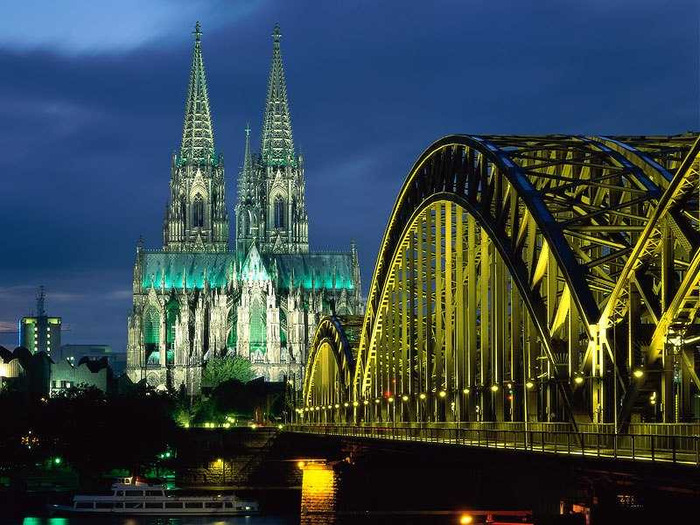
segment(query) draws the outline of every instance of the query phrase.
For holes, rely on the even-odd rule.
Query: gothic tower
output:
[[[258,244],[262,253],[305,253],[309,252],[308,231],[308,220],[305,203],[305,187],[303,157],[295,152],[280,41],[281,37],[280,27],[276,26],[273,33],[273,54],[268,82],[266,103],[262,129],[261,150],[257,159],[250,154],[249,136],[250,130],[246,128],[246,150],[243,168],[239,176],[238,202],[236,208],[236,249],[245,252],[254,241]]]
[[[229,225],[228,214],[225,202],[225,186],[223,156],[216,153],[201,43],[201,28],[197,22],[194,33],[195,39],[190,77],[185,107],[185,114],[181,147],[179,154],[173,154],[171,166],[170,197],[166,210],[163,228],[163,243],[165,251],[226,251],[228,247]]]

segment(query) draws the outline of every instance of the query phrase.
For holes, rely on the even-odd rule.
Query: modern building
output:
[[[116,377],[126,369],[126,354],[123,352],[114,352],[111,345],[89,344],[67,344],[61,346],[60,351],[57,356],[58,360],[63,360],[75,365],[79,363],[84,359],[91,361],[96,361],[105,358]]]
[[[43,351],[32,353],[24,347],[17,347],[14,351],[10,351],[0,345],[0,388],[11,387],[38,396],[53,396],[65,390],[72,388],[96,387],[104,392],[108,391],[109,383],[113,376],[107,359],[91,360],[86,357],[77,363],[73,363],[68,360],[60,359],[55,360]]]
[[[63,359],[51,364],[49,390],[49,395],[53,397],[58,394],[73,387],[94,387],[107,393],[108,388],[108,384],[112,376],[112,373],[108,362],[106,358],[92,360],[86,357],[79,362],[75,364],[67,360]]]
[[[144,379],[156,387],[185,388],[193,393],[200,390],[203,364],[211,357],[240,355],[251,360],[257,373],[270,381],[294,376],[301,382],[308,346],[320,317],[333,311],[346,314],[361,314],[360,275],[356,245],[343,252],[310,252],[305,195],[304,160],[295,150],[281,50],[281,31],[276,26],[273,35],[273,49],[259,155],[251,152],[250,127],[246,127],[243,167],[238,178],[234,248],[229,248],[229,216],[225,200],[224,159],[216,149],[203,59],[200,27],[197,23],[181,146],[171,163],[170,195],[163,224],[163,249],[147,250],[138,243],[133,280],[133,308],[128,321],[127,373],[134,382]]]
[[[44,352],[49,355],[58,351],[61,345],[61,330],[62,322],[60,317],[51,317],[46,314],[45,307],[45,291],[42,285],[37,294],[37,308],[36,315],[23,317],[19,322],[19,340],[18,345],[27,349],[32,353]]]

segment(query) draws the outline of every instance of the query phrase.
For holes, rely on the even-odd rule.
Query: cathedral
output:
[[[249,125],[246,129],[243,165],[238,177],[234,246],[229,245],[230,226],[226,198],[224,160],[215,145],[199,22],[194,31],[194,47],[185,108],[184,126],[180,151],[172,156],[169,198],[164,212],[162,249],[146,249],[139,240],[133,274],[133,307],[128,320],[127,374],[134,381],[144,380],[159,388],[185,388],[194,394],[201,390],[203,366],[210,357],[241,356],[250,360],[257,374],[275,382],[290,377],[300,387],[308,348],[319,318],[332,312],[361,315],[360,276],[357,251],[353,242],[347,252],[310,252],[305,193],[304,158],[295,151],[278,26],[273,33],[273,47],[259,153],[252,152]]]

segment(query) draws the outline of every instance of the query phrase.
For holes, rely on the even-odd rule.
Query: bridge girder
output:
[[[384,235],[370,288],[353,377],[352,402],[368,418],[367,400],[377,406],[371,418],[396,417],[398,401],[406,399],[407,407],[400,406],[400,419],[422,418],[419,399],[431,398],[431,418],[565,418],[603,422],[630,416],[624,410],[618,415],[619,399],[634,399],[639,389],[633,373],[653,356],[640,356],[635,346],[645,345],[632,316],[641,316],[646,324],[656,321],[659,327],[651,340],[650,353],[683,311],[694,320],[697,308],[687,307],[697,295],[697,220],[697,161],[687,160],[679,167],[681,156],[696,160],[698,143],[691,150],[693,137],[654,138],[450,136],[433,143],[418,159],[402,187]],[[666,289],[659,275],[659,257],[665,260],[667,279],[680,278],[681,285]],[[653,305],[659,288],[665,288],[666,305]],[[616,343],[625,322],[629,325],[623,347]],[[439,409],[441,395],[453,410]],[[538,415],[527,411],[532,403],[540,406]],[[679,233],[669,242],[668,227]]]

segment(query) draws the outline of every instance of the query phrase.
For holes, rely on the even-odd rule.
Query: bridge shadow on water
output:
[[[283,434],[280,441],[302,471],[301,524],[391,523],[476,523],[657,523],[695,516],[699,491],[686,490],[690,480],[699,478],[695,469],[676,470],[635,466],[633,470],[611,462],[579,461],[504,451],[480,450],[410,443],[382,443],[305,435]]]

